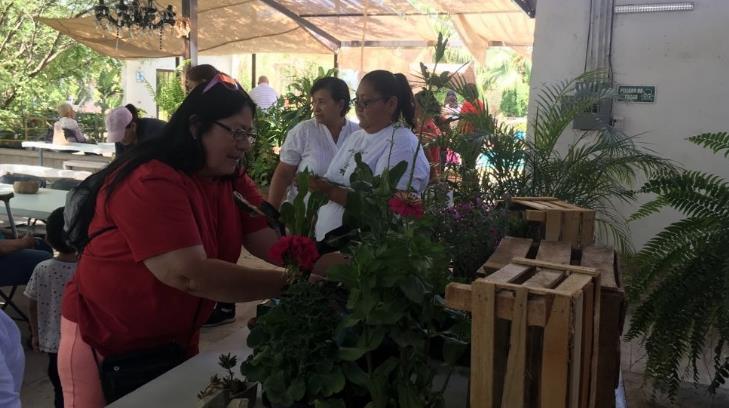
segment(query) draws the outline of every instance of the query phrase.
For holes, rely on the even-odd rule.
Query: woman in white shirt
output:
[[[358,125],[346,119],[345,115],[350,110],[350,92],[348,86],[343,80],[332,77],[325,77],[314,82],[310,94],[312,102],[314,118],[299,123],[288,133],[280,153],[280,161],[274,173],[268,195],[268,202],[275,208],[279,208],[288,190],[287,200],[291,201],[296,196],[297,190],[293,183],[296,174],[307,169],[317,176],[323,176],[335,154],[353,132],[359,129]]]
[[[75,112],[69,103],[63,103],[58,106],[57,111],[60,117],[58,121],[54,123],[53,130],[53,144],[82,143],[86,143],[87,139],[83,134],[78,123],[75,119]]]
[[[409,84],[404,75],[382,70],[370,71],[363,77],[357,90],[354,103],[361,130],[353,133],[339,150],[329,166],[324,178],[310,178],[310,190],[322,192],[331,200],[319,209],[316,227],[316,240],[321,241],[327,233],[342,225],[342,217],[346,203],[350,177],[356,166],[354,155],[361,152],[363,162],[377,175],[403,161],[408,162],[408,169],[399,181],[397,188],[403,191],[411,190],[421,194],[428,184],[430,168],[419,140],[411,130],[414,126],[414,98]],[[412,182],[408,182],[414,166]],[[404,118],[405,124],[399,123],[400,117]]]

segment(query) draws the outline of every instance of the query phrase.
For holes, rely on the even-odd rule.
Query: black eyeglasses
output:
[[[356,108],[360,108],[362,109],[366,108],[371,104],[380,100],[385,100],[390,98],[388,96],[384,96],[382,97],[378,97],[367,99],[354,98],[351,102]]]
[[[239,140],[246,140],[251,144],[255,142],[257,135],[256,130],[247,130],[239,128],[238,129],[234,129],[227,125],[218,121],[214,121],[213,123],[221,127],[230,132],[234,139]]]

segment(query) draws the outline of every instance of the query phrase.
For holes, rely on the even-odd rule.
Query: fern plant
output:
[[[671,224],[649,241],[634,259],[635,269],[628,286],[628,295],[639,305],[633,314],[628,339],[644,338],[648,359],[645,372],[654,385],[654,390],[665,392],[673,399],[681,381],[681,363],[686,357],[691,364],[694,380],[698,381],[697,362],[701,359],[708,333],[718,333],[718,340],[714,352],[713,380],[708,389],[712,392],[729,378],[729,357],[727,351],[729,340],[729,261],[724,252],[729,244],[729,182],[715,175],[697,171],[684,170],[679,172],[665,171],[648,181],[641,191],[657,195],[655,199],[645,204],[633,215],[632,219],[641,219],[655,214],[665,207],[671,207],[681,212],[686,218]],[[729,156],[729,133],[723,132],[702,134],[688,138],[690,142]]]

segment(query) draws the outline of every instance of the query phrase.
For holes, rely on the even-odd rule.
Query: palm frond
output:
[[[691,142],[709,149],[715,153],[719,153],[720,151],[725,150],[724,155],[725,157],[729,157],[729,132],[719,132],[717,133],[706,133],[690,137],[687,139]]]

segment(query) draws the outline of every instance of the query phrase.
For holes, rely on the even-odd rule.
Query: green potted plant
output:
[[[198,408],[231,408],[231,402],[240,401],[240,402],[247,401],[246,406],[254,406],[257,396],[257,384],[254,382],[249,382],[236,378],[233,370],[237,365],[237,357],[228,353],[219,356],[219,364],[227,373],[222,377],[216,374],[210,378],[210,381],[206,388],[200,391],[197,396],[199,400]]]
[[[714,346],[714,364],[710,370],[713,379],[707,390],[714,393],[729,377],[729,358],[726,353],[729,342],[729,263],[725,254],[729,241],[729,182],[716,175],[692,170],[666,171],[655,176],[644,185],[641,192],[654,194],[655,198],[641,207],[633,216],[634,220],[654,215],[664,208],[671,208],[680,212],[684,218],[671,224],[650,240],[632,261],[628,284],[628,295],[637,306],[632,315],[627,339],[642,339],[647,353],[646,375],[656,391],[665,392],[672,400],[676,395],[684,372],[682,361],[688,360],[694,381],[698,382],[699,365],[705,348]],[[729,133],[723,132],[702,134],[688,138],[690,142],[725,156],[729,155]],[[707,343],[710,333],[716,335],[716,343]]]

